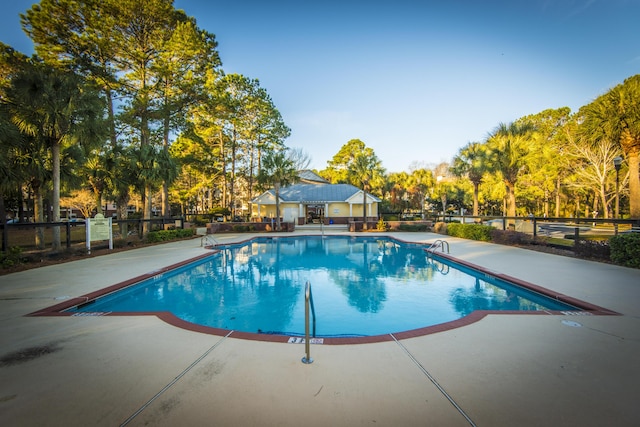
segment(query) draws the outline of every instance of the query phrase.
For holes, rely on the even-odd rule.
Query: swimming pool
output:
[[[261,237],[239,244],[219,246],[216,254],[170,271],[155,275],[141,282],[69,309],[72,314],[83,315],[114,313],[152,313],[169,312],[186,322],[204,326],[251,333],[296,336],[304,333],[304,288],[307,281],[311,283],[316,315],[316,337],[372,336],[404,331],[436,325],[457,320],[477,311],[578,311],[575,307],[441,258],[428,256],[423,245],[406,243],[382,237],[320,236],[269,238]]]

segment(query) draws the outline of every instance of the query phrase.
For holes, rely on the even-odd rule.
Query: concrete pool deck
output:
[[[640,270],[535,252],[527,250],[447,237],[454,257],[620,313],[619,316],[573,315],[490,315],[471,325],[414,338],[370,344],[310,346],[314,364],[303,365],[304,345],[263,342],[203,334],[174,327],[153,316],[109,317],[25,317],[29,313],[205,253],[198,239],[165,244],[0,276],[0,424],[8,426],[55,425],[94,425],[339,426],[367,425],[388,426],[515,426],[565,425],[594,426],[639,426],[640,422]],[[429,233],[384,233],[406,241],[431,242],[443,236]],[[248,239],[248,235],[215,235],[221,243]]]

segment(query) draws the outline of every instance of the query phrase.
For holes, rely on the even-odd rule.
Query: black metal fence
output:
[[[576,242],[589,235],[605,236],[631,232],[640,232],[640,219],[565,218],[528,217],[477,216],[464,215],[439,215],[427,219],[437,222],[481,223],[491,225],[502,230],[512,230],[537,236],[568,238]],[[0,224],[0,230],[2,238],[2,253],[13,247],[18,247],[27,252],[37,252],[51,249],[54,228],[59,228],[62,247],[69,249],[86,243],[86,228],[83,220],[52,223],[18,223]],[[142,236],[143,224],[148,223],[149,232],[173,227],[184,228],[185,218],[154,218],[152,219],[133,219],[121,220],[113,219],[113,233],[114,241]],[[36,236],[40,234],[40,246],[36,242]]]
[[[580,236],[597,235],[615,235],[619,233],[640,232],[640,219],[619,219],[585,218],[543,217],[520,217],[453,215],[436,215],[433,221],[471,223],[480,223],[493,226],[502,230],[512,230],[536,236],[559,237],[570,238],[575,241],[580,241]]]
[[[68,249],[86,243],[86,228],[84,220],[73,221],[38,223],[16,223],[0,224],[0,230],[2,234],[2,253],[13,247],[18,247],[27,252],[36,252],[51,249],[53,240],[54,229],[60,230],[60,239],[62,247]],[[155,218],[151,219],[131,219],[121,220],[113,219],[112,223],[114,240],[131,238],[133,236],[142,236],[143,224],[148,224],[149,231],[156,231],[172,227],[179,228],[184,228],[184,220],[180,218]],[[39,239],[35,238],[39,234]]]

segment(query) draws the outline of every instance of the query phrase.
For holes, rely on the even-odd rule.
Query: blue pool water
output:
[[[576,308],[461,266],[427,257],[422,245],[402,243],[388,238],[336,236],[308,236],[304,237],[258,238],[242,244],[221,247],[220,253],[139,283],[71,310],[81,312],[154,312],[167,311],[186,321],[202,325],[245,332],[299,335],[304,333],[304,290],[307,280],[311,283],[316,315],[317,336],[366,336],[405,331],[459,319],[476,310],[576,310]]]

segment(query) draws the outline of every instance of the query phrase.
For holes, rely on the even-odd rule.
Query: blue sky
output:
[[[255,1],[175,0],[175,6],[197,19],[198,25],[216,35],[224,71],[258,79],[270,94],[292,133],[286,145],[304,149],[312,158],[311,167],[321,170],[346,141],[357,137],[373,148],[389,173],[450,160],[469,141],[482,141],[499,124],[547,109],[568,106],[574,111],[640,70],[640,32],[637,22],[640,15],[640,0],[493,0],[295,1]],[[0,40],[27,54],[32,52],[32,43],[21,31],[18,15],[34,2],[27,0],[5,0],[0,21]]]

